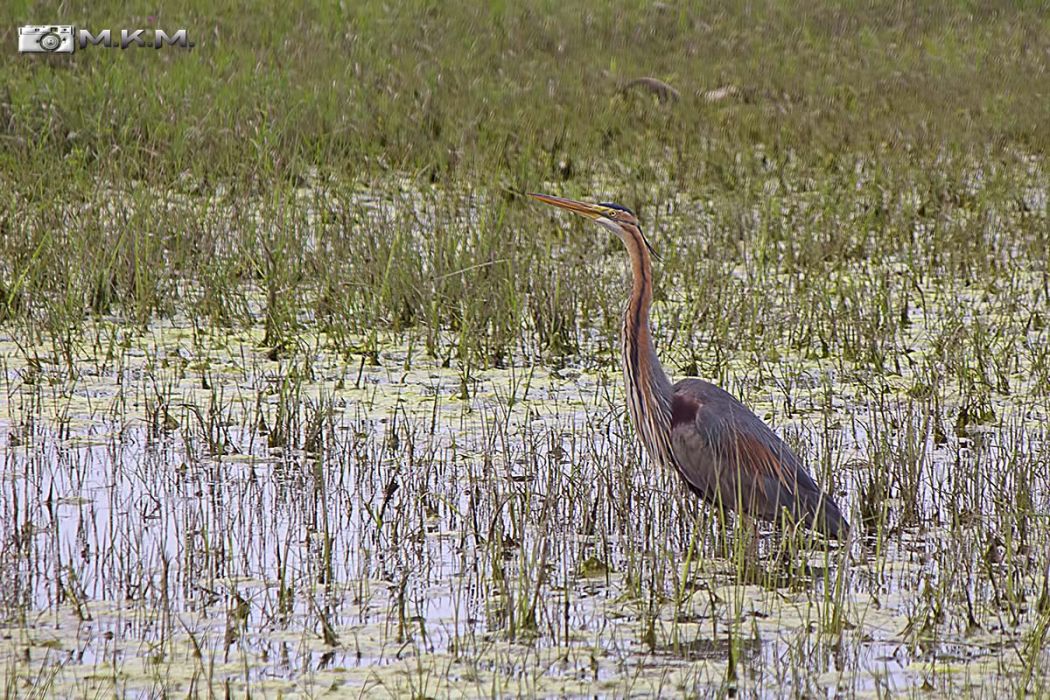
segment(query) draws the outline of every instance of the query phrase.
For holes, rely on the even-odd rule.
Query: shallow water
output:
[[[3,623],[0,642],[6,688],[16,694],[90,695],[225,692],[441,696],[509,694],[638,696],[729,690],[762,695],[880,694],[887,691],[1046,690],[1050,481],[1047,476],[1046,397],[1027,390],[1022,371],[988,417],[939,434],[959,421],[960,407],[916,399],[916,376],[845,376],[830,364],[788,357],[757,369],[744,358],[731,368],[737,391],[800,450],[822,484],[834,473],[836,495],[858,528],[878,463],[902,464],[878,499],[872,526],[844,547],[760,532],[760,562],[750,562],[746,531],[718,520],[641,457],[625,421],[619,372],[590,366],[553,370],[519,361],[510,369],[472,372],[428,358],[405,339],[390,338],[376,365],[334,353],[323,336],[304,336],[290,359],[273,360],[259,329],[209,334],[178,323],[156,324],[140,334],[100,321],[67,368],[54,348],[0,343],[5,390],[0,419],[4,442],[0,516]],[[916,356],[923,354],[924,318],[911,325]],[[1024,492],[1025,530],[1017,530],[1016,499]]]

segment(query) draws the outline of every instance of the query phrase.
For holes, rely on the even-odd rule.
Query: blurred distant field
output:
[[[86,48],[71,57],[17,55],[16,26],[52,11],[45,5],[13,1],[0,10],[6,50],[0,56],[0,195],[3,199],[0,281],[8,299],[3,315],[68,328],[88,311],[113,311],[140,321],[180,310],[245,321],[243,306],[219,299],[266,275],[265,266],[295,261],[286,283],[296,306],[323,315],[333,303],[386,327],[472,325],[496,335],[486,353],[512,348],[522,311],[555,316],[540,321],[542,340],[556,346],[598,308],[616,310],[620,299],[577,284],[563,263],[593,249],[588,236],[558,242],[566,257],[552,258],[550,236],[531,235],[542,216],[514,201],[512,193],[546,183],[569,195],[600,194],[643,210],[654,226],[675,200],[703,205],[706,218],[677,225],[673,238],[655,237],[667,258],[661,278],[680,294],[705,265],[735,263],[745,254],[787,249],[768,264],[787,270],[817,254],[832,268],[874,248],[906,255],[923,275],[998,261],[1005,242],[981,234],[988,208],[1024,200],[1023,189],[1044,176],[1050,21],[1038,4],[908,5],[853,4],[818,11],[801,2],[695,8],[686,3],[628,3],[613,10],[568,3],[334,3],[313,7],[183,2],[178,11],[108,2],[63,5],[62,20],[90,28],[186,28],[197,47],[190,51]],[[452,220],[429,233],[435,249],[400,246],[396,236],[307,247],[289,192],[305,184],[346,199],[361,189],[377,191],[395,181],[417,200],[442,194],[430,221],[453,218],[473,200],[484,203],[468,230]],[[474,315],[459,309],[462,276],[442,276],[481,261],[493,263],[479,275],[529,270],[515,282],[480,281],[490,303]],[[172,196],[159,207],[158,192],[229,202],[218,224],[184,214],[185,200]],[[643,89],[619,90],[642,75],[672,84],[681,99],[663,106]],[[387,280],[377,300],[375,284],[333,289],[333,270]],[[1013,237],[1029,259],[1046,249],[1041,226]],[[273,231],[239,219],[255,206],[288,219]],[[559,291],[546,310],[532,308],[528,293],[536,284]],[[771,221],[754,221],[796,195],[816,203],[792,207]],[[132,226],[114,226],[110,201],[135,201],[120,213]],[[186,298],[185,281],[197,286],[205,303]],[[692,240],[712,217],[715,230]],[[151,232],[146,241],[127,234],[131,230]]]

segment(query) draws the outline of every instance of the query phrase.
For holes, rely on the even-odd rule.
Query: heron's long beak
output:
[[[531,197],[546,204],[567,210],[593,220],[606,215],[611,211],[609,208],[594,204],[537,193],[526,193]]]

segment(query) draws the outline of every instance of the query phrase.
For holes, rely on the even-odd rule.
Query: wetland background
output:
[[[614,9],[571,3],[339,3],[310,7],[184,2],[176,9],[110,2],[6,2],[0,14],[0,446],[0,684],[6,696],[664,695],[1046,694],[1050,688],[1050,502],[1047,171],[1050,15],[1036,2],[935,6],[856,2],[818,11],[800,2],[714,6],[628,2]],[[640,456],[624,412],[616,336],[628,272],[617,240],[520,200],[523,189],[620,202],[636,209],[657,250],[655,340],[670,373],[702,376],[736,393],[800,452],[821,484],[837,495],[858,532],[846,548],[760,531],[760,566],[747,565],[746,531],[718,520]],[[84,49],[71,56],[18,56],[17,26],[48,21],[99,28],[188,28],[193,51]],[[653,93],[627,82],[646,75],[673,85],[677,98]]]

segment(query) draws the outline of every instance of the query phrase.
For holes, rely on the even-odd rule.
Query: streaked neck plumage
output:
[[[673,461],[669,441],[673,388],[656,354],[649,323],[649,317],[652,300],[652,270],[650,250],[640,231],[636,226],[620,224],[624,234],[622,238],[628,250],[632,271],[632,289],[625,311],[622,332],[622,363],[626,387],[628,408],[635,429],[651,457],[657,461],[669,466]]]

